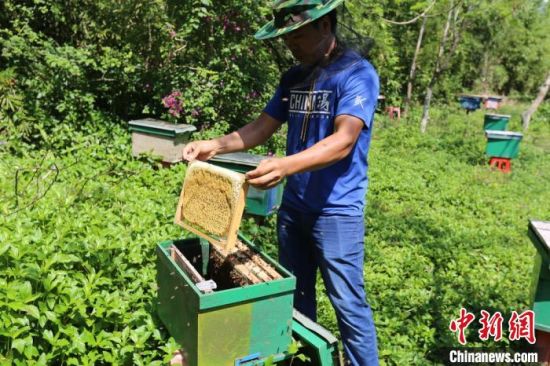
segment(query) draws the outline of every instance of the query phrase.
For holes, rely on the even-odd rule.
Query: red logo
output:
[[[536,343],[535,330],[535,313],[531,310],[527,310],[518,315],[517,311],[513,311],[508,322],[509,332],[508,339],[511,341],[517,341],[523,338],[531,344]],[[481,310],[481,318],[478,320],[482,328],[478,331],[479,339],[483,341],[487,340],[492,337],[496,341],[502,340],[502,326],[504,319],[502,314],[497,311],[492,315],[485,310]],[[461,308],[459,318],[451,320],[449,328],[453,333],[458,333],[458,342],[463,345],[467,343],[465,335],[465,331],[468,327],[475,319],[475,315],[468,312],[465,308]]]
[[[452,332],[458,332],[458,341],[463,345],[467,344],[465,337],[464,331],[475,318],[474,314],[467,312],[466,308],[461,308],[460,317],[457,319],[451,321],[449,328]]]
[[[491,316],[489,312],[483,310],[481,311],[482,317],[479,322],[482,324],[482,328],[478,331],[480,340],[487,340],[491,337],[493,337],[495,341],[500,341],[502,338],[502,329],[503,317],[501,313],[497,312]]]
[[[534,312],[531,310],[528,310],[519,315],[514,310],[510,319],[508,323],[510,332],[509,339],[512,341],[519,340],[522,338],[526,339],[530,344],[534,344],[536,342],[534,324]]]

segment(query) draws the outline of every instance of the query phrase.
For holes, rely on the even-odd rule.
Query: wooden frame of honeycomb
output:
[[[193,162],[188,166],[175,216],[175,223],[229,252],[236,245],[238,230],[244,209],[248,185],[245,180],[244,175],[230,170],[203,162]]]

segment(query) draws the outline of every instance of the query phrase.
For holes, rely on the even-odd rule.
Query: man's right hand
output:
[[[201,141],[194,141],[187,144],[185,146],[183,149],[183,159],[190,162],[195,160],[199,160],[204,161],[208,160],[215,156],[219,148],[218,143],[214,140],[203,140]]]

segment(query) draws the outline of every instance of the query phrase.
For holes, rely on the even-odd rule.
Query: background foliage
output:
[[[0,364],[137,365],[164,364],[176,346],[156,317],[154,248],[158,241],[181,237],[181,230],[171,223],[185,167],[181,164],[164,170],[153,157],[131,158],[126,120],[149,116],[198,126],[197,137],[213,137],[244,124],[261,110],[277,83],[280,74],[292,61],[279,41],[257,42],[250,36],[269,16],[267,2],[249,0],[127,1],[4,0],[0,8]],[[550,67],[548,8],[543,1],[497,0],[454,0],[464,22],[460,42],[447,70],[436,84],[434,97],[440,106],[434,109],[428,134],[417,133],[420,114],[415,108],[399,123],[377,114],[370,163],[370,184],[365,222],[367,226],[365,276],[379,334],[380,354],[384,365],[420,365],[441,363],[430,351],[437,346],[457,344],[447,325],[462,305],[475,312],[485,309],[505,314],[528,308],[530,301],[528,290],[534,251],[525,234],[528,218],[548,219],[550,171],[550,110],[546,102],[536,114],[509,176],[487,169],[482,129],[483,111],[466,115],[455,106],[455,94],[466,91],[505,94],[521,101],[531,99]],[[395,26],[387,20],[402,21],[412,19],[429,6],[431,1],[398,0],[364,1],[349,0],[341,15],[341,27],[348,41],[367,52],[381,75],[383,92],[390,103],[401,104],[421,22]],[[451,1],[443,0],[431,7],[419,60],[413,102],[420,101],[432,74],[442,29]],[[273,216],[260,226],[250,217],[243,224],[244,232],[273,256],[277,256]],[[334,315],[319,281],[320,322],[337,333]],[[284,152],[284,128],[267,145],[254,150],[259,153]],[[513,113],[510,130],[520,130],[519,113],[526,106],[511,100],[501,113]],[[178,110],[165,106],[170,94]],[[469,341],[478,344],[474,328],[469,333]]]
[[[137,365],[164,364],[176,346],[156,316],[155,245],[163,240],[181,238],[183,231],[172,222],[185,167],[183,163],[164,170],[153,158],[131,159],[129,135],[123,128],[101,128],[94,137],[79,133],[71,148],[52,150],[22,150],[20,156],[10,153],[7,146],[0,148],[0,284],[0,364]],[[530,307],[530,284],[535,250],[526,236],[527,219],[548,217],[549,190],[544,182],[550,182],[550,115],[547,109],[522,141],[520,158],[513,161],[513,174],[505,175],[488,169],[484,155],[483,112],[467,115],[453,108],[438,110],[437,127],[424,134],[415,131],[413,118],[397,123],[379,115],[370,156],[371,178],[368,196],[365,276],[379,336],[380,354],[384,365],[413,365],[440,364],[438,357],[429,353],[439,346],[459,344],[447,327],[462,306],[479,315],[479,310],[500,311],[507,318],[513,310],[520,312]],[[250,218],[245,219],[242,230],[258,245],[276,258],[275,217],[271,217],[260,227]],[[335,317],[319,280],[319,322],[337,334]],[[472,345],[491,345],[480,341],[472,327],[468,338]],[[520,126],[516,108],[513,112],[512,129]]]
[[[12,106],[1,105],[2,123],[0,135],[32,144],[62,145],[70,142],[67,132],[59,133],[68,126],[91,133],[105,118],[121,124],[130,119],[151,116],[195,125],[208,137],[243,125],[252,119],[271,95],[281,73],[292,61],[280,41],[258,42],[251,36],[269,16],[268,2],[246,0],[213,2],[209,0],[176,1],[160,0],[145,3],[135,0],[120,2],[105,1],[7,0],[0,3],[0,79]],[[420,100],[432,73],[444,21],[450,5],[460,8],[460,17],[464,19],[460,44],[447,71],[436,86],[435,96],[438,101],[453,101],[456,94],[465,91],[499,93],[531,98],[550,68],[550,31],[548,4],[541,0],[526,1],[514,0],[446,0],[437,2],[430,10],[414,83],[414,99]],[[409,20],[428,7],[428,0],[384,0],[368,3],[363,0],[350,0],[340,12],[341,30],[351,44],[369,52],[369,58],[380,72],[383,93],[389,102],[401,104],[421,21],[405,25],[394,25],[387,20]],[[168,113],[161,99],[175,91],[180,93],[181,111],[175,116]]]

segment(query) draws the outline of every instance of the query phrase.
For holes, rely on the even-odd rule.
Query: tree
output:
[[[433,88],[441,75],[446,69],[449,62],[459,43],[461,29],[464,23],[462,19],[459,26],[459,13],[460,7],[454,5],[454,0],[451,0],[448,13],[441,40],[439,44],[439,50],[437,56],[433,73],[427,87],[424,101],[423,112],[421,123],[421,131],[425,133],[429,119],[429,110],[433,92]],[[451,28],[453,42],[447,54],[445,54],[445,48],[447,44],[449,31]]]
[[[524,131],[528,129],[530,121],[532,115],[543,101],[550,87],[550,72],[548,72],[545,82],[540,86],[538,95],[537,96],[530,106],[526,111],[522,113],[521,117],[522,117]]]
[[[413,83],[415,77],[416,71],[416,65],[418,56],[421,48],[422,42],[423,37],[426,26],[427,19],[427,15],[422,15],[422,22],[418,37],[418,38],[410,70],[409,75],[407,86],[407,92],[406,97],[404,103],[404,115],[408,112],[409,105],[412,97]]]

